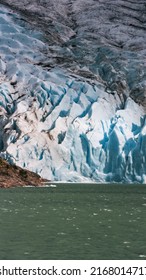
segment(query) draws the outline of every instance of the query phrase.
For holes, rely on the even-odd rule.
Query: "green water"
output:
[[[142,259],[146,259],[146,185],[114,185],[58,184],[56,188],[24,188],[0,189],[0,259],[82,259]]]

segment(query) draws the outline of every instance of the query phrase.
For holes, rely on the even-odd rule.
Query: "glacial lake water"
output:
[[[36,259],[79,259],[84,260],[93,259],[146,259],[146,185],[128,185],[74,184],[57,184],[57,187],[23,188],[0,189],[0,259]]]

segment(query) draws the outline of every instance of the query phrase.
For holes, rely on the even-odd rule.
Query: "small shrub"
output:
[[[22,178],[27,178],[27,171],[22,169],[22,170],[19,171],[20,176],[24,177]]]

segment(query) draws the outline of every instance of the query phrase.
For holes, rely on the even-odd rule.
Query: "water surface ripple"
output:
[[[145,219],[146,213],[146,189],[145,185],[119,185],[57,184],[57,188],[24,188],[0,189],[0,241],[1,245],[0,254],[0,259],[97,259],[146,259],[146,223]]]

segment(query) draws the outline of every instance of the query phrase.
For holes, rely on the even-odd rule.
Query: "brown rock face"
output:
[[[0,188],[8,188],[13,187],[30,185],[35,186],[42,186],[47,181],[43,179],[38,175],[34,173],[23,169],[14,165],[13,166],[9,164],[4,160],[0,158]]]

